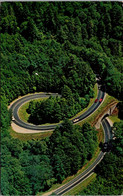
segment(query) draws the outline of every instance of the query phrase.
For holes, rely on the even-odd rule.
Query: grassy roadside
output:
[[[102,125],[100,125],[100,129],[96,131],[98,131],[98,142],[100,145],[100,142],[104,142],[104,133]]]
[[[103,110],[107,109],[106,108],[111,102],[116,101],[118,100],[114,98],[115,97],[110,96],[107,94],[104,101],[101,105],[92,115],[88,117],[84,120],[78,123],[78,125],[82,126],[85,122],[87,122],[91,124],[93,124],[93,122],[94,122],[96,117],[103,112]]]
[[[22,121],[27,122],[27,121],[29,117],[29,115],[26,111],[29,106],[29,102],[28,102],[24,104],[19,108],[18,113],[19,116]]]
[[[9,129],[10,130],[8,130],[11,136],[16,139],[16,138],[22,140],[23,141],[27,141],[32,139],[39,140],[43,139],[47,137],[51,136],[52,132],[48,132],[44,133],[45,132],[41,133],[32,133],[26,134],[28,133],[24,134],[25,133],[21,134],[23,133],[18,133],[13,130],[11,126]]]
[[[80,192],[85,188],[92,182],[96,179],[96,174],[94,173],[86,179],[78,185],[73,189],[69,191],[65,194],[62,195],[72,195],[73,196],[78,195],[79,191]]]
[[[27,122],[30,115],[31,114],[29,114],[25,111],[27,110],[29,106],[29,102],[27,102],[21,106],[18,111],[18,114],[20,118],[22,121]],[[41,98],[34,100],[35,101],[41,101],[46,99],[48,98]]]
[[[113,115],[108,117],[113,123],[118,122],[120,122],[120,118],[119,120],[118,115]]]

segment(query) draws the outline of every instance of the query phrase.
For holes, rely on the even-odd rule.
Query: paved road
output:
[[[104,131],[105,135],[106,134],[105,138],[105,142],[108,142],[108,140],[112,139],[112,132],[111,127],[109,123],[106,119],[103,119],[102,122],[103,127]],[[105,132],[105,130],[106,130],[106,131]]]
[[[12,104],[10,108],[13,112],[13,115],[15,119],[14,122],[18,125],[24,128],[34,130],[46,130],[53,129],[57,126],[59,126],[62,124],[52,125],[39,125],[39,126],[27,123],[25,123],[22,121],[20,119],[18,115],[18,110],[22,104],[23,104],[31,100],[41,98],[48,97],[47,93],[40,93],[36,94],[30,95],[23,97]],[[94,162],[82,173],[72,180],[66,184],[54,191],[56,192],[53,192],[57,195],[61,195],[65,193],[77,185],[90,175],[99,162],[103,159],[105,153],[104,152],[100,152],[98,156]],[[78,120],[80,121],[84,119],[90,115],[99,107],[101,103],[98,100],[98,102],[93,104],[86,112],[76,118],[80,119]],[[111,133],[111,129],[109,124],[107,120],[105,119],[103,119],[102,124],[104,129],[105,135],[105,142],[112,138]],[[99,89],[97,98],[99,99],[102,98],[103,100],[105,93],[100,90]],[[52,96],[57,96],[57,94],[53,93],[52,92]],[[73,118],[72,123],[74,120]]]
[[[56,190],[53,192],[57,195],[62,195],[67,192],[69,191],[76,186],[81,182],[87,178],[94,170],[95,168],[100,162],[103,158],[105,154],[106,153],[101,151],[95,161],[83,172],[72,180]],[[104,132],[105,137],[104,139],[104,143],[108,141],[112,138],[112,134],[111,129],[109,122],[105,119],[103,119],[102,124]]]
[[[52,125],[54,124],[48,125],[35,125],[28,123],[23,122],[19,117],[18,115],[18,111],[21,106],[25,103],[31,100],[41,98],[45,98],[50,96],[46,93],[38,93],[36,94],[25,96],[19,99],[10,106],[11,111],[12,109],[14,120],[15,118],[14,123],[21,127],[26,128],[24,129],[34,130],[38,130],[42,131],[51,130],[55,129],[56,126],[60,126],[62,124],[58,124]],[[83,120],[90,115],[98,108],[101,103],[98,100],[98,102],[93,104],[86,112],[76,118],[80,119],[76,122],[78,123],[78,122]],[[98,97],[98,99],[102,98],[103,100],[105,93],[103,91],[99,90],[98,93],[97,99]],[[50,94],[53,96],[60,96],[60,95],[53,93]],[[71,120],[74,124],[73,120],[75,119]]]

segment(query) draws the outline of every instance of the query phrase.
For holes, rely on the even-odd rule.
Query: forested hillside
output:
[[[74,93],[84,96],[89,93],[94,84],[94,78],[93,71],[97,71],[101,76],[108,92],[120,98],[121,92],[122,52],[122,17],[123,15],[121,3],[116,2],[112,3],[79,2],[66,3],[60,2],[48,3],[50,2],[28,2],[24,3],[18,2],[14,3],[2,3],[1,10],[1,19],[0,24],[1,38],[1,42],[2,88],[2,94],[6,94],[9,102],[19,95],[25,94],[29,92],[46,90],[53,91],[60,91],[64,84],[68,85]],[[35,71],[39,73],[39,76],[35,75]]]
[[[91,159],[94,153],[97,146],[97,137],[95,129],[88,124],[84,124],[83,127],[77,126],[73,126],[69,120],[65,120],[61,128],[56,128],[51,137],[43,140],[33,140],[25,142],[15,139],[8,137],[2,138],[2,178],[1,183],[2,193],[5,195],[34,195],[40,191],[41,192],[45,191],[52,186],[53,183],[60,183],[68,176],[76,173],[87,161]]]
[[[1,57],[1,113],[2,147],[1,146],[2,156],[1,165],[2,195],[31,195],[35,194],[39,191],[44,191],[51,187],[53,183],[62,181],[65,177],[74,173],[88,160],[91,158],[96,148],[97,142],[95,131],[90,125],[85,124],[86,131],[84,127],[73,127],[66,120],[65,130],[58,128],[56,130],[50,138],[43,140],[32,140],[25,142],[12,138],[8,131],[11,121],[11,114],[7,109],[8,104],[19,96],[29,93],[44,91],[47,92],[57,92],[66,95],[71,94],[72,99],[65,97],[69,104],[78,103],[68,113],[73,115],[77,112],[86,107],[91,97],[93,97],[93,88],[96,81],[94,73],[98,73],[101,78],[102,88],[108,93],[122,101],[123,74],[122,39],[123,15],[122,4],[119,2],[5,2],[0,4],[0,12],[1,18],[0,23]],[[55,149],[55,158],[51,156],[54,151],[54,147],[59,140],[62,153],[60,154],[60,149]],[[74,158],[76,160],[73,171],[71,166]],[[71,160],[68,160],[68,156],[71,151],[72,148]],[[47,146],[53,144],[50,152]],[[91,131],[91,139],[87,131]],[[76,146],[75,141],[81,146]],[[120,109],[120,114],[122,117],[122,112]],[[58,120],[62,119],[58,115]],[[68,162],[64,163],[67,158]],[[72,133],[73,137],[69,137]],[[56,167],[53,167],[55,162]]]

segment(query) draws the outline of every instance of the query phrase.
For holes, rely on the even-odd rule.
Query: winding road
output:
[[[34,94],[26,96],[23,97],[14,102],[10,107],[10,108],[12,111],[12,112],[14,119],[14,123],[19,126],[28,130],[34,130],[47,131],[55,129],[56,126],[61,126],[61,124],[60,123],[56,124],[46,125],[36,125],[28,123],[23,122],[19,117],[18,112],[19,108],[25,103],[35,99],[44,98],[49,97],[47,93],[36,93],[38,94]],[[101,103],[99,101],[95,103],[86,111],[86,112],[76,118],[80,120],[77,121],[78,124],[78,122],[83,120],[89,116],[99,107]],[[105,95],[106,94],[102,91],[100,90],[99,89],[97,98],[98,100],[102,98],[103,99]],[[55,96],[61,96],[55,93],[51,93],[50,95]],[[71,121],[74,125],[75,124],[74,121],[76,119],[72,119]]]
[[[56,126],[61,126],[61,124],[60,123],[53,125],[35,125],[23,122],[19,117],[18,115],[18,111],[21,106],[25,103],[31,100],[48,97],[50,96],[46,93],[38,93],[36,94],[28,95],[21,98],[16,101],[12,104],[11,104],[10,108],[12,111],[14,119],[14,123],[21,127],[22,127],[28,130],[39,130],[44,131],[51,130],[55,129]],[[59,188],[55,190],[54,189],[54,194],[57,195],[61,195],[67,192],[80,183],[92,174],[95,168],[103,158],[106,152],[103,152],[101,151],[98,156],[95,160],[86,170],[70,181],[64,185]],[[104,131],[104,143],[110,141],[108,140],[112,139],[112,135],[111,128],[109,122],[105,119],[102,120],[102,124]],[[99,101],[95,103],[93,103],[93,104],[86,112],[81,115],[77,117],[77,123],[83,120],[92,114],[99,107],[101,103]],[[105,94],[103,91],[99,90],[98,89],[98,94],[97,99],[104,99]],[[50,95],[55,96],[61,96],[55,93],[51,93]],[[70,121],[74,124],[77,124],[73,122],[76,118],[75,118]]]

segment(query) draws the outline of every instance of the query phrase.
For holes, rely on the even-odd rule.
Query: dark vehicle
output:
[[[101,89],[101,85],[98,85],[98,89],[100,90]]]
[[[104,143],[103,146],[103,150],[104,152],[108,150],[108,143]]]
[[[95,101],[95,104],[98,100],[97,98]]]

